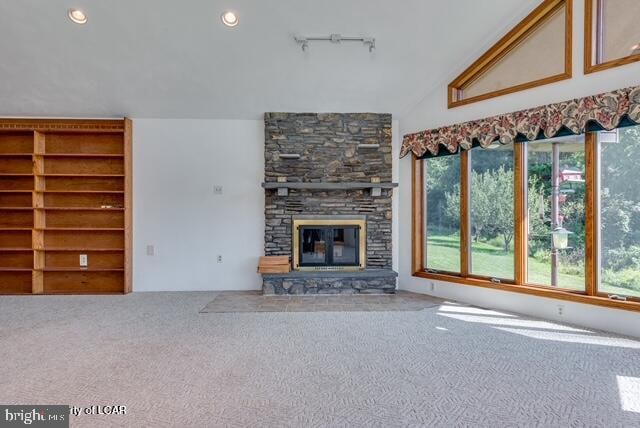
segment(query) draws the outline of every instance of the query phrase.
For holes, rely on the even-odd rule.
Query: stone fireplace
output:
[[[395,291],[397,273],[392,270],[392,192],[396,184],[391,182],[392,147],[391,114],[358,114],[265,113],[265,256],[290,256],[292,272],[284,274],[263,274],[263,290],[265,294],[391,293]]]

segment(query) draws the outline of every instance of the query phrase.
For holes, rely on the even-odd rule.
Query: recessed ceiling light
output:
[[[85,24],[88,20],[86,14],[82,11],[78,9],[73,9],[73,8],[68,10],[68,15],[69,19],[75,23],[80,24]]]
[[[226,26],[230,27],[234,27],[238,25],[239,21],[239,20],[237,16],[234,12],[230,11],[225,11],[221,16],[222,21]]]

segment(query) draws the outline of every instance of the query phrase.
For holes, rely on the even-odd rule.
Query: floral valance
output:
[[[400,158],[411,152],[418,157],[428,155],[435,156],[446,153],[440,146],[444,147],[450,153],[457,153],[460,149],[467,150],[478,144],[485,149],[497,140],[504,145],[519,140],[531,141],[542,138],[551,138],[559,135],[572,134],[581,134],[589,130],[597,129],[611,130],[619,127],[623,120],[635,124],[640,123],[640,85],[601,94],[548,105],[449,126],[404,135]]]

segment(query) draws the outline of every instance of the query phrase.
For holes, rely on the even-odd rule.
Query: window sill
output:
[[[590,296],[573,292],[561,290],[555,290],[522,285],[499,283],[495,283],[488,280],[460,277],[451,275],[431,273],[422,271],[418,271],[413,273],[414,278],[415,277],[459,284],[473,286],[518,293],[574,302],[640,312],[640,302],[636,301],[624,301],[612,300],[606,297]]]

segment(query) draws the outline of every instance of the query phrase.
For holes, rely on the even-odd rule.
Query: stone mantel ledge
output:
[[[390,269],[367,269],[363,270],[346,271],[336,270],[293,271],[286,273],[263,273],[261,276],[271,278],[368,278],[391,277],[398,277],[398,273]]]
[[[263,182],[262,187],[266,189],[277,189],[281,188],[296,189],[319,190],[338,190],[361,189],[382,188],[386,189],[398,187],[398,183],[383,183],[361,182],[346,182],[342,183],[338,182]]]

